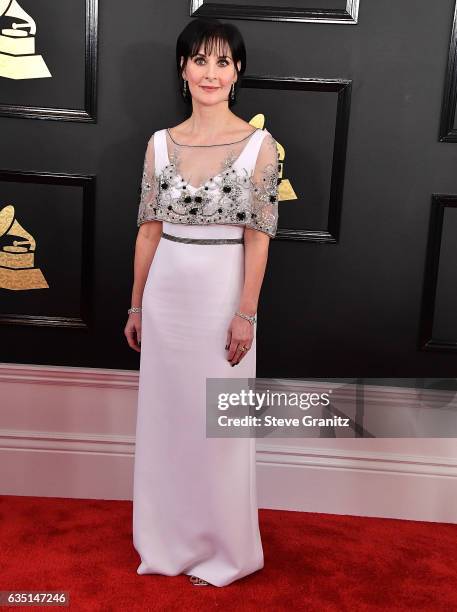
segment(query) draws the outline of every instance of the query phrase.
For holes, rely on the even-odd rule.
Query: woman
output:
[[[206,378],[256,378],[255,316],[267,260],[269,242],[277,229],[278,156],[276,142],[267,130],[256,130],[229,110],[246,66],[245,47],[237,27],[214,20],[196,19],[179,35],[176,51],[177,67],[184,97],[193,105],[190,117],[176,127],[156,131],[149,140],[145,155],[135,254],[132,305],[124,332],[132,350],[141,350],[133,496],[133,544],[141,558],[138,574],[189,575],[192,584],[224,586],[263,567],[264,559],[259,531],[255,471],[255,438],[206,438]]]

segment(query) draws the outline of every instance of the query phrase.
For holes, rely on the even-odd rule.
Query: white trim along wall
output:
[[[138,371],[133,371],[2,363],[0,367],[0,493],[6,495],[131,500],[138,383]],[[272,438],[257,438],[257,480],[259,507],[274,509],[457,523],[457,442],[452,437],[434,438],[409,437],[405,438]],[[390,406],[390,410],[400,408],[405,415],[411,407],[411,427],[417,412],[417,392],[413,388],[365,387],[365,404]],[[424,398],[422,390],[421,400],[427,408],[444,405],[448,399],[437,389]],[[293,387],[305,391],[328,389],[329,383],[294,380]],[[290,381],[275,379],[259,379],[272,390],[290,388]],[[353,390],[348,390],[348,406],[353,400]]]

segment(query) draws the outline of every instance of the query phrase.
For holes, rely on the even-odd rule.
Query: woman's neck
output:
[[[186,135],[189,139],[196,138],[201,139],[214,140],[223,137],[232,131],[237,128],[240,120],[224,105],[207,107],[199,105],[193,108],[192,115],[181,125],[182,133]]]

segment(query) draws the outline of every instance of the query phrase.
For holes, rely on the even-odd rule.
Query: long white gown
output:
[[[239,305],[244,279],[244,243],[192,243],[196,239],[243,239],[245,227],[250,227],[274,237],[278,221],[277,206],[278,161],[276,142],[267,130],[256,130],[242,141],[209,147],[180,145],[172,140],[167,129],[154,133],[147,144],[137,225],[149,221],[162,221],[164,233],[186,241],[161,238],[149,271],[142,299],[142,332],[133,491],[133,544],[142,559],[136,573],[166,575],[193,574],[216,586],[224,586],[262,568],[264,559],[258,521],[255,448],[255,438],[206,438],[206,378],[254,378],[256,374],[256,352],[255,329],[252,347],[238,365],[231,367],[225,349],[228,327]]]

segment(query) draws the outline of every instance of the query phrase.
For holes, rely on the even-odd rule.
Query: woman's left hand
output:
[[[247,320],[235,315],[232,320],[227,333],[226,351],[228,349],[228,360],[231,364],[233,366],[239,363],[247,353],[251,346],[253,341],[254,335],[253,325]],[[246,348],[246,350],[242,350],[242,346]]]

